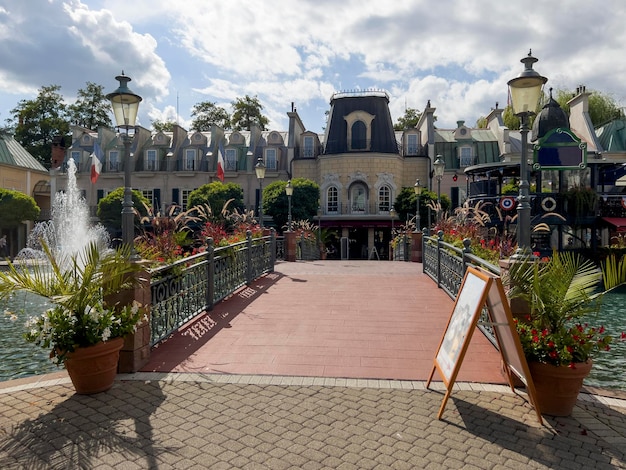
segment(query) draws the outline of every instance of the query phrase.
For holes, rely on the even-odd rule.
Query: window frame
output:
[[[390,212],[391,207],[392,195],[392,190],[388,185],[384,184],[378,190],[378,208],[379,212],[387,213]]]
[[[193,148],[187,148],[184,153],[183,168],[188,171],[194,171],[196,168],[197,149]]]
[[[156,149],[147,149],[145,155],[145,171],[158,171],[158,154]]]
[[[106,163],[108,171],[115,172],[121,171],[120,170],[120,154],[119,150],[110,150],[107,154],[107,163]],[[115,159],[111,159],[112,155],[115,155]]]
[[[224,152],[224,171],[233,171],[231,172],[237,171],[237,150],[234,148],[226,148]]]
[[[329,186],[326,191],[326,214],[335,214],[339,213],[339,192],[337,186]]]
[[[278,166],[277,157],[277,149],[272,147],[265,149],[264,154],[264,158],[265,162],[266,170],[272,171],[276,171]]]

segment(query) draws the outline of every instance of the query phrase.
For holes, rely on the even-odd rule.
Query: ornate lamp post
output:
[[[392,207],[390,211],[391,223],[391,237],[393,240],[394,223],[395,217],[396,219],[397,214],[396,210],[393,208]]]
[[[131,175],[132,162],[130,153],[131,139],[129,135],[129,130],[135,127],[135,123],[137,115],[139,104],[142,100],[142,97],[132,92],[127,85],[132,79],[124,75],[123,70],[121,75],[114,78],[119,81],[119,87],[114,91],[105,96],[111,103],[112,108],[117,127],[125,129],[125,133],[121,135],[125,151],[124,170],[124,196],[122,212],[122,239],[123,243],[131,248],[131,259],[136,260],[138,257],[134,248],[134,216],[132,196]]]
[[[416,179],[416,182],[414,186],[414,192],[416,196],[416,232],[422,231],[421,230],[420,206],[420,196],[422,189],[422,187],[419,179]]]
[[[517,252],[512,256],[516,258],[530,255],[531,249],[531,237],[530,233],[531,213],[529,191],[528,148],[529,116],[533,115],[542,92],[542,87],[549,80],[532,69],[532,65],[539,60],[531,56],[532,50],[528,55],[521,60],[525,67],[521,74],[508,82],[513,113],[520,118],[521,122],[520,132],[521,136],[520,179],[518,202],[517,238],[518,244]]]
[[[256,177],[259,181],[260,192],[259,195],[259,214],[260,226],[262,229],[264,225],[263,222],[263,197],[262,193],[263,187],[263,180],[265,176],[266,167],[261,157],[259,157],[255,166]]]
[[[293,193],[293,187],[291,183],[291,180],[288,180],[285,190],[286,194],[288,198],[288,226],[287,230],[291,233],[292,223],[292,205],[291,207],[292,202],[291,200]]]
[[[441,207],[441,180],[444,174],[445,170],[445,162],[441,155],[437,155],[436,159],[433,165],[434,167],[434,175],[437,180],[437,200],[438,204],[436,218],[437,216],[437,222],[439,222],[440,213]]]

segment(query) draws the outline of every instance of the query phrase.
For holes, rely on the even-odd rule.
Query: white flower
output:
[[[106,327],[103,332],[102,335],[102,341],[107,341],[111,336],[111,331],[109,327]]]

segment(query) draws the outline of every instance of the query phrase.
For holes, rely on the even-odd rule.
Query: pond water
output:
[[[28,316],[34,316],[40,314],[50,305],[45,298],[23,293],[18,293],[0,303],[0,381],[15,379],[28,376],[42,374],[58,370],[57,366],[49,360],[49,351],[26,341],[23,337],[25,330],[24,324]],[[15,312],[18,317],[17,321],[13,321],[5,311]]]
[[[58,367],[51,362],[48,356],[50,352],[27,342],[21,337],[25,331],[24,324],[27,316],[36,315],[45,310],[49,304],[44,298],[22,293],[0,303],[0,373],[0,381],[57,371]],[[620,341],[621,332],[626,331],[626,315],[624,307],[626,303],[626,288],[622,288],[604,296],[601,315],[597,320],[597,325],[604,325],[608,332],[615,338],[610,351],[601,353],[595,360],[591,373],[584,384],[597,387],[626,390],[626,341]],[[6,309],[18,313],[18,320],[13,321],[4,313]]]

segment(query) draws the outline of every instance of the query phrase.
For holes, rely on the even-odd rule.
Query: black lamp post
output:
[[[416,232],[420,232],[421,230],[420,206],[420,196],[422,189],[422,187],[419,179],[416,179],[416,182],[414,186],[414,192],[416,196]]]
[[[286,194],[288,198],[288,224],[287,229],[290,233],[291,232],[292,224],[292,204],[291,200],[293,193],[293,187],[291,183],[291,180],[288,180],[285,190]]]
[[[437,180],[437,200],[438,204],[437,209],[437,222],[439,222],[440,213],[441,207],[441,180],[444,174],[445,170],[445,162],[441,155],[437,155],[436,159],[433,165],[434,169],[434,175]]]
[[[513,79],[508,82],[513,113],[520,118],[521,122],[520,132],[521,136],[520,176],[518,203],[517,237],[518,247],[513,257],[518,258],[531,254],[531,236],[530,232],[531,212],[529,191],[528,148],[529,117],[534,114],[542,91],[542,87],[549,80],[532,69],[532,65],[539,60],[531,56],[531,50],[528,55],[521,60],[525,67],[519,77]]]
[[[261,157],[259,157],[255,166],[256,177],[259,181],[260,192],[259,195],[259,214],[260,226],[262,229],[264,225],[263,222],[263,197],[262,193],[263,189],[263,180],[265,176],[266,167]]]
[[[131,259],[136,260],[138,257],[134,248],[134,217],[131,180],[131,172],[132,164],[130,152],[131,138],[128,131],[136,126],[135,125],[139,104],[142,100],[142,97],[132,92],[127,85],[132,79],[124,75],[123,70],[121,75],[115,77],[119,82],[120,86],[114,91],[105,96],[111,103],[117,128],[126,129],[125,133],[121,135],[125,151],[124,170],[124,196],[122,212],[122,242],[131,248]]]

